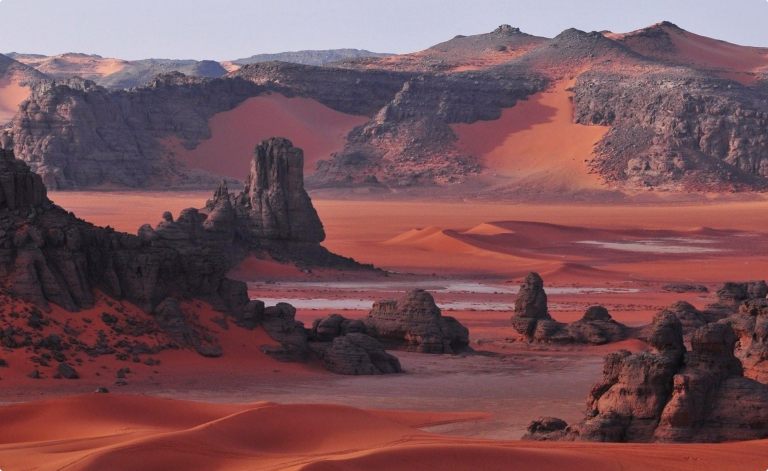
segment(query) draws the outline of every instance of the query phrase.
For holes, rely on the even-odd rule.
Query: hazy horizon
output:
[[[743,45],[768,46],[763,30],[768,21],[768,2],[761,0],[742,0],[738,8],[720,0],[680,0],[673,3],[665,0],[648,0],[631,3],[602,0],[584,0],[578,3],[561,0],[541,0],[532,5],[530,1],[464,0],[441,2],[437,0],[370,2],[332,0],[319,4],[301,0],[284,0],[280,2],[233,0],[177,0],[118,2],[98,0],[1,0],[0,11],[5,23],[1,51],[50,55],[72,52],[94,54],[131,60],[153,58],[233,60],[257,54],[304,50],[352,48],[388,53],[404,53],[418,51],[461,34],[468,35],[490,32],[500,24],[511,24],[530,34],[551,37],[570,27],[591,31],[628,32],[662,21],[670,21],[691,32]]]

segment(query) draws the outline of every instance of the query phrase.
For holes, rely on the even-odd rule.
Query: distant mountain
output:
[[[179,72],[189,76],[209,78],[216,78],[224,75],[228,72],[220,63],[209,60],[198,61],[192,60],[147,59],[145,60],[131,61],[118,71],[107,76],[95,80],[96,83],[110,89],[124,89],[133,88],[145,84],[158,75],[173,72]]]
[[[278,61],[318,66],[346,59],[357,58],[380,58],[392,56],[392,54],[382,53],[377,53],[365,50],[353,49],[334,49],[330,50],[308,50],[270,54],[259,54],[244,58],[231,61],[233,64],[244,65],[265,62]]]
[[[33,54],[9,53],[8,56],[44,74],[49,78],[64,80],[76,77],[91,80],[100,85],[110,89],[122,89],[133,88],[148,82],[157,75],[173,72],[180,72],[190,76],[215,78],[226,74],[227,70],[218,62],[207,60],[200,61],[191,60],[151,59],[132,61],[78,53],[69,53],[52,56]]]
[[[231,141],[205,149],[206,166],[185,168],[174,149],[193,150],[203,141],[210,145],[214,126],[227,121],[245,141],[275,123],[284,111],[302,126],[269,128],[283,137],[301,139],[301,129],[334,119],[334,113],[346,113],[362,123],[344,132],[343,147],[329,152],[305,175],[311,187],[351,188],[497,197],[612,192],[646,190],[711,192],[768,191],[768,49],[740,46],[696,35],[667,22],[629,33],[591,32],[568,29],[552,39],[533,36],[505,24],[486,34],[456,37],[420,52],[388,57],[351,58],[319,66],[290,63],[325,54],[325,61],[337,59],[326,51],[260,57],[283,60],[247,64],[218,78],[200,78],[171,73],[128,91],[111,91],[91,83],[41,83],[34,88],[30,99],[0,138],[14,140],[16,155],[31,164],[54,189],[115,186],[176,186],[189,170],[215,168],[225,152],[229,161],[250,159],[250,152],[232,151]],[[123,65],[120,71],[191,68],[194,74],[222,75],[214,63],[140,61]],[[90,56],[60,58],[85,66],[99,59]],[[128,178],[137,167],[146,170],[143,178]],[[129,82],[117,81],[110,87],[125,88]]]
[[[37,82],[46,78],[44,74],[8,56],[0,54],[0,128],[11,120],[17,111],[18,105],[28,97],[30,93],[30,86]]]

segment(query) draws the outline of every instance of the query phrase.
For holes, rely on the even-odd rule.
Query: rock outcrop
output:
[[[696,330],[691,340],[692,349],[687,353],[684,345],[682,324],[672,313],[662,311],[654,319],[653,330],[648,339],[654,351],[635,354],[623,351],[606,356],[602,380],[594,385],[588,397],[586,419],[578,424],[570,425],[556,419],[538,419],[531,424],[526,439],[545,440],[623,442],[717,442],[768,438],[768,386],[744,377],[741,362],[733,355],[736,339],[733,329],[725,323],[708,324]]]
[[[735,333],[738,341],[735,353],[736,357],[742,362],[745,377],[754,379],[768,385],[768,299],[762,298],[756,298],[743,302],[738,311],[720,322],[731,325]]]
[[[260,143],[256,149],[249,176],[246,180],[244,189],[232,206],[236,213],[245,214],[250,222],[250,231],[255,238],[318,243],[325,239],[325,234],[319,218],[304,187],[304,160],[303,151],[284,138],[274,138]],[[211,210],[217,211],[215,204]]]
[[[202,223],[196,211],[186,211],[177,223],[165,221],[166,226],[174,225],[172,230],[159,226],[153,237],[134,236],[95,226],[79,219],[50,202],[40,176],[32,173],[27,165],[15,159],[12,151],[0,149],[0,185],[3,191],[0,201],[0,278],[9,293],[44,309],[52,303],[70,311],[94,307],[97,290],[116,300],[125,300],[154,315],[158,325],[179,345],[197,349],[202,353],[216,356],[216,346],[203,340],[183,316],[176,299],[193,297],[217,299],[228,268],[221,248],[216,244],[193,236],[203,231]]]
[[[334,341],[338,338],[353,334],[364,334],[377,340],[387,349],[399,349],[422,353],[453,354],[471,350],[469,346],[468,329],[452,317],[444,316],[431,295],[423,290],[416,290],[406,294],[398,300],[387,300],[377,301],[367,316],[359,320],[347,319],[338,314],[332,314],[324,318],[315,320],[312,327],[308,332],[309,340],[321,344]]]
[[[206,233],[227,248],[229,258],[237,261],[249,253],[262,254],[267,253],[276,260],[296,263],[303,267],[321,266],[352,269],[372,269],[372,267],[360,265],[353,260],[333,254],[319,244],[326,238],[323,226],[304,187],[303,167],[304,163],[303,151],[284,138],[273,138],[260,142],[255,151],[250,172],[245,181],[245,189],[238,194],[230,193],[225,183],[221,184],[202,211],[207,215],[203,224]]]
[[[542,278],[536,273],[529,273],[525,279],[516,298],[514,315],[511,320],[513,327],[520,335],[528,338],[532,338],[540,321],[545,322],[553,321],[548,311],[547,298]]]
[[[402,372],[399,360],[393,355],[386,353],[384,345],[376,339],[366,334],[366,326],[359,320],[347,319],[338,314],[331,314],[326,317],[315,320],[311,328],[305,331],[309,340],[309,347],[312,353],[324,361],[325,366],[328,370],[339,374],[350,375],[375,375],[397,373]]]
[[[295,320],[296,309],[288,303],[280,303],[273,307],[265,308],[260,320],[261,325],[272,339],[280,343],[279,346],[264,345],[260,347],[262,352],[280,361],[289,362],[305,362],[309,359],[310,351],[307,341],[307,337],[303,323]]]
[[[0,150],[0,279],[11,294],[46,309],[52,303],[71,311],[93,308],[97,290],[116,300],[126,300],[152,315],[156,325],[178,345],[194,349],[204,356],[221,356],[221,349],[214,339],[203,333],[192,317],[186,314],[180,300],[194,297],[210,302],[215,308],[232,316],[237,324],[251,329],[260,324],[280,346],[265,346],[263,350],[274,357],[286,361],[306,361],[309,355],[306,335],[302,324],[295,321],[295,308],[285,304],[265,308],[263,303],[249,299],[245,283],[226,279],[226,272],[247,253],[273,251],[293,261],[308,264],[341,262],[347,266],[359,268],[353,261],[333,255],[318,244],[324,237],[322,225],[302,184],[303,154],[284,139],[266,140],[258,149],[246,190],[237,197],[218,190],[208,217],[194,208],[184,209],[176,219],[168,212],[154,228],[144,224],[136,236],[92,225],[75,217],[50,201],[41,177],[35,174],[9,150]],[[306,259],[300,257],[315,254],[319,257]]]
[[[386,352],[381,343],[377,340],[362,333],[348,333],[348,334],[337,337],[322,352],[322,357],[326,369],[337,374],[350,375],[376,375],[400,373],[402,369],[399,360],[394,356]]]
[[[332,342],[335,338],[352,333],[365,333],[365,325],[359,320],[347,319],[339,314],[331,314],[324,318],[315,320],[309,333],[309,338],[314,341],[321,342]]]
[[[51,202],[48,198],[41,178],[30,171],[26,164],[14,159],[13,152],[5,150],[0,156],[0,184],[3,188],[3,198],[0,208],[3,230],[0,253],[0,275],[16,294],[42,307],[52,302],[72,311],[93,306],[93,290],[98,289],[117,299],[125,299],[150,312],[165,299],[175,294],[187,295],[193,293],[203,295],[215,292],[226,271],[221,250],[214,246],[181,246],[176,249],[161,246],[137,237],[94,226],[76,218]]]
[[[40,175],[48,188],[54,190],[110,185],[134,188],[152,186],[207,186],[216,181],[213,177],[187,171],[165,155],[160,139],[176,136],[188,148],[194,147],[196,143],[211,136],[207,120],[216,113],[232,109],[248,98],[262,93],[264,89],[251,82],[240,79],[198,79],[174,73],[158,77],[146,85],[130,91],[109,91],[90,81],[75,78],[67,80],[38,82],[33,88],[30,99],[22,103],[10,129],[3,131],[15,144],[13,149],[17,157],[26,162]]]
[[[615,321],[603,306],[592,306],[587,309],[582,319],[576,322],[569,324],[558,322],[552,318],[548,311],[547,298],[542,278],[536,273],[530,273],[525,279],[521,287],[515,302],[515,312],[510,321],[522,340],[529,342],[563,344],[586,344],[599,345],[621,341],[627,338],[629,330],[626,326]]]
[[[444,316],[431,295],[423,290],[416,290],[408,293],[398,300],[384,300],[375,302],[369,314],[361,319],[366,334],[377,339],[387,348],[402,349],[421,353],[448,354],[456,353],[469,348],[468,329],[452,317]]]

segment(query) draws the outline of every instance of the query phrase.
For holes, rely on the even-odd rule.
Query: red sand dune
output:
[[[756,255],[756,243],[765,240],[764,216],[768,202],[708,201],[680,204],[662,199],[645,205],[579,205],[487,204],[483,202],[451,203],[428,201],[334,201],[314,198],[314,202],[328,235],[325,245],[331,251],[390,270],[423,273],[503,275],[510,278],[530,268],[564,277],[561,281],[579,282],[583,275],[593,280],[605,274],[606,281],[647,279],[670,281],[722,282],[727,279],[763,279],[768,268],[765,257]],[[126,192],[112,193],[90,192],[57,192],[50,194],[54,201],[89,221],[133,233],[144,223],[156,224],[165,209],[176,215],[185,207],[202,207],[211,192]],[[608,240],[611,234],[616,238],[643,238],[639,231],[675,231],[674,237],[690,238],[713,237],[734,244],[721,257],[695,253],[684,256],[665,256],[655,260],[629,253],[613,255],[609,264],[586,265],[581,258],[588,246],[569,245],[573,250],[546,258],[530,251],[530,247],[545,247],[555,241]],[[292,276],[293,268],[260,262],[250,272],[264,270],[267,276]],[[501,247],[493,257],[478,257],[472,254],[496,249],[477,245],[477,241],[493,242]],[[413,228],[453,228],[453,232],[435,229],[417,234]],[[439,244],[430,247],[428,236],[441,241],[443,251]],[[722,235],[735,230],[744,232],[729,238]],[[396,243],[401,235],[410,241]]]
[[[481,440],[444,436],[422,431],[415,427],[432,424],[482,419],[485,414],[428,414],[399,411],[367,411],[338,405],[281,405],[266,403],[228,405],[177,401],[147,397],[116,395],[91,395],[0,407],[0,462],[5,469],[96,471],[144,470],[151,471],[200,470],[238,471],[251,469],[376,471],[381,470],[537,470],[689,470],[714,469],[726,471],[764,468],[768,453],[768,441],[715,445],[638,445],[571,443],[537,443]]]
[[[18,110],[19,104],[28,98],[30,93],[29,87],[19,85],[9,76],[0,78],[0,125],[10,121]]]
[[[347,135],[351,130],[367,121],[367,117],[349,115],[335,111],[313,100],[299,97],[287,98],[278,93],[250,98],[232,110],[215,115],[209,122],[212,138],[202,141],[194,150],[187,150],[182,147],[178,138],[166,139],[162,141],[168,152],[175,154],[176,158],[190,167],[233,178],[242,179],[248,174],[254,149],[260,141],[272,137],[285,137],[304,150],[306,175],[313,173],[319,160],[329,158],[332,153],[343,149]]]
[[[573,122],[573,109],[567,89],[572,83],[561,82],[551,90],[531,96],[528,100],[518,102],[514,107],[503,110],[500,119],[493,121],[481,121],[471,124],[457,124],[451,126],[459,138],[459,148],[471,155],[477,156],[495,175],[516,180],[539,180],[544,187],[578,189],[604,187],[599,176],[590,173],[586,161],[590,159],[595,145],[607,131],[608,127],[579,125]]]
[[[129,63],[125,60],[112,58],[103,58],[79,54],[71,54],[67,53],[43,58],[26,58],[22,57],[15,59],[53,77],[63,77],[78,76],[89,79],[108,76],[121,70]]]

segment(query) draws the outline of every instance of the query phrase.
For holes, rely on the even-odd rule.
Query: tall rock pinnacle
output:
[[[257,147],[242,197],[248,199],[240,201],[249,209],[253,235],[258,238],[288,240],[319,243],[325,239],[325,233],[321,222],[304,187],[304,177],[303,173],[304,159],[303,151],[284,138],[273,138],[261,142]]]

